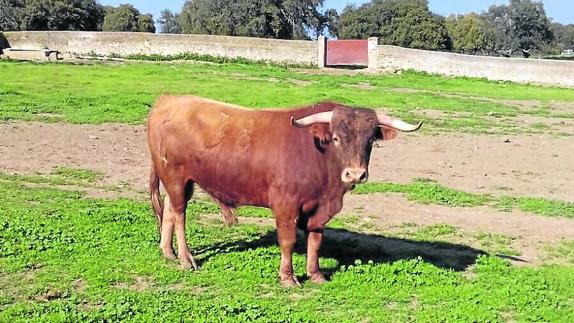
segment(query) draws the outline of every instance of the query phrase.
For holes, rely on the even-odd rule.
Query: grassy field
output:
[[[554,111],[552,104],[574,103],[574,91],[568,89],[490,82],[476,79],[448,78],[411,72],[386,76],[362,74],[352,75],[320,74],[313,70],[296,70],[264,65],[219,64],[184,64],[162,63],[107,65],[39,64],[8,62],[0,62],[1,85],[0,92],[0,120],[61,121],[76,123],[100,123],[107,122],[142,123],[150,106],[158,95],[166,93],[199,95],[253,108],[284,107],[314,103],[323,100],[333,100],[347,104],[382,109],[410,121],[425,120],[435,132],[450,131],[481,133],[514,133],[519,132],[538,133],[551,131],[553,126],[543,123],[525,123],[516,118],[523,116],[574,119],[574,113]]]
[[[177,262],[168,262],[159,257],[154,221],[146,203],[124,199],[104,200],[82,198],[82,193],[34,186],[27,182],[5,179],[0,182],[0,204],[4,206],[0,218],[0,321],[39,320],[56,321],[101,320],[121,321],[212,320],[330,321],[337,320],[353,322],[367,318],[371,321],[494,321],[503,320],[564,322],[573,320],[572,301],[574,297],[574,267],[548,266],[536,268],[516,268],[489,253],[463,245],[440,242],[442,236],[455,234],[455,229],[448,226],[420,228],[408,238],[414,249],[405,252],[389,249],[387,244],[405,239],[337,229],[331,230],[324,245],[321,261],[332,282],[321,286],[304,283],[304,289],[284,290],[276,284],[279,251],[275,244],[274,232],[271,226],[242,225],[223,229],[219,220],[205,215],[215,211],[202,203],[192,203],[189,212],[188,242],[197,253],[202,269],[197,272],[179,270]],[[296,273],[303,277],[304,257],[299,244],[295,259]],[[430,257],[419,251],[430,246],[443,251]],[[496,243],[500,237],[484,235],[485,245]]]
[[[545,216],[551,216],[574,217],[574,203],[540,198],[524,197],[511,197],[505,196],[495,197],[485,194],[474,194],[456,190],[445,187],[431,180],[425,179],[415,179],[412,183],[408,184],[386,183],[367,183],[356,187],[353,193],[360,194],[383,193],[398,193],[405,194],[409,200],[415,201],[420,203],[444,205],[454,207],[471,207],[489,205],[495,208],[505,211],[510,211],[514,208],[518,208],[522,211]]]
[[[40,173],[15,174],[0,170],[0,322],[55,321],[194,321],[401,322],[405,321],[440,322],[517,321],[574,322],[574,239],[527,246],[539,250],[542,260],[534,265],[516,266],[511,260],[520,253],[519,237],[495,232],[470,232],[447,223],[429,224],[404,223],[379,227],[369,215],[358,211],[336,216],[330,223],[321,252],[321,264],[330,282],[317,286],[305,281],[305,254],[303,241],[299,238],[294,259],[295,272],[303,283],[301,289],[282,289],[276,281],[280,255],[269,210],[249,207],[239,209],[240,225],[229,228],[223,227],[215,204],[199,196],[188,205],[187,240],[201,267],[198,272],[181,270],[178,263],[160,257],[156,227],[148,202],[138,198],[92,198],[86,191],[123,192],[123,183],[101,183],[106,174],[89,169],[60,166]],[[163,92],[200,95],[253,108],[284,107],[306,104],[328,99],[352,105],[384,109],[407,120],[428,122],[422,135],[443,132],[483,134],[542,133],[565,137],[573,134],[572,129],[555,124],[574,119],[574,90],[461,78],[449,78],[406,71],[399,75],[374,75],[345,72],[322,73],[318,71],[249,64],[164,63],[96,64],[45,64],[0,62],[0,122],[31,121],[83,124],[115,123],[142,124],[155,98]],[[538,219],[567,221],[574,217],[573,203],[541,198],[470,193],[453,189],[420,177],[407,184],[375,182],[357,186],[350,198],[358,198],[368,195],[403,196],[417,206],[433,204],[459,211],[481,207],[495,212],[519,211]]]

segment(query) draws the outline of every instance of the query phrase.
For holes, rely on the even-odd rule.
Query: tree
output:
[[[140,14],[136,8],[129,4],[123,4],[116,8],[108,8],[104,20],[103,27],[103,31],[126,31],[134,32],[138,30],[138,17]]]
[[[173,13],[168,9],[166,9],[161,11],[160,17],[157,21],[160,27],[160,33],[178,34],[182,33],[181,32],[181,27],[179,23],[179,15]]]
[[[20,30],[21,12],[24,5],[24,0],[0,0],[0,31],[15,31]]]
[[[475,13],[472,13],[464,15],[451,15],[446,18],[446,25],[452,44],[453,50],[464,53],[469,52],[475,54],[479,50],[486,54],[493,50],[495,46],[494,38],[494,31],[489,26],[485,19]]]
[[[150,14],[143,14],[145,15],[140,15],[138,16],[137,29],[138,32],[148,32],[155,33],[156,30],[153,18],[154,17]]]
[[[484,16],[494,30],[497,51],[502,51],[503,56],[509,56],[519,48],[525,57],[529,57],[532,50],[542,50],[552,42],[554,37],[550,29],[550,22],[547,17],[542,3],[530,0],[510,0],[509,5],[491,6]]]
[[[347,6],[339,17],[337,22],[336,35],[340,38],[365,38],[376,35],[381,43],[406,47],[424,49],[450,49],[450,41],[443,17],[432,13],[429,9],[427,0],[374,0],[359,7]]]
[[[574,24],[564,25],[557,23],[553,23],[551,26],[551,30],[555,37],[555,47],[560,51],[570,49],[574,49]]]
[[[97,30],[103,18],[103,7],[94,0],[73,0],[69,1],[61,0],[0,0],[0,27],[4,30],[82,30],[93,31]]]
[[[330,18],[318,11],[324,0],[240,0],[236,1],[218,0],[194,0],[185,2],[180,15],[182,33],[262,37],[267,37],[285,39],[309,39],[311,35],[322,33]]]
[[[352,5],[345,7],[335,23],[335,28],[330,29],[331,33],[342,39],[365,39],[372,36],[377,36],[380,34],[379,29],[377,10],[372,3],[368,3],[359,7]]]
[[[138,9],[129,4],[123,4],[116,8],[112,7],[105,7],[106,12],[102,29],[105,31],[141,32],[155,32],[155,27],[152,15],[149,14],[141,15]]]

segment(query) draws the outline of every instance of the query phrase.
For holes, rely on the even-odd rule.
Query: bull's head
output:
[[[410,132],[418,130],[422,124],[412,125],[397,119],[392,118],[382,113],[376,113],[373,109],[353,108],[338,106],[331,111],[318,113],[299,119],[291,119],[292,125],[296,127],[311,127],[311,131],[323,149],[328,150],[336,154],[342,165],[341,179],[344,183],[353,184],[365,182],[368,178],[368,167],[373,143],[377,140],[390,140],[397,136],[397,131]]]

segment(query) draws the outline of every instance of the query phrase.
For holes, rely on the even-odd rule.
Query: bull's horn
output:
[[[332,110],[328,112],[322,112],[310,115],[306,117],[299,119],[294,119],[294,117],[291,117],[291,124],[296,127],[306,127],[312,125],[316,123],[330,123],[333,115],[333,114]]]
[[[377,115],[378,121],[380,125],[388,127],[405,132],[410,132],[417,131],[421,127],[423,122],[419,122],[417,125],[413,125],[405,122],[401,120],[392,118],[378,111]]]

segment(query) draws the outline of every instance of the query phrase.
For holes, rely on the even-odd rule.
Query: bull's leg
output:
[[[188,247],[185,235],[185,213],[188,200],[191,198],[193,191],[193,182],[189,182],[184,185],[179,185],[167,188],[170,203],[164,206],[170,214],[170,216],[173,220],[177,243],[178,256],[180,261],[181,267],[185,269],[193,268],[197,270],[198,267],[191,252]]]
[[[175,212],[175,226],[176,236],[178,248],[178,253],[180,261],[181,267],[185,269],[189,269],[192,268],[196,270],[198,269],[197,264],[191,252],[188,247],[185,235],[185,211],[179,210]]]
[[[305,226],[305,232],[307,240],[307,260],[306,271],[310,281],[316,283],[324,283],[326,280],[320,271],[318,253],[322,242],[324,229],[328,221],[331,219],[332,215],[329,214],[320,209],[314,215],[307,219]]]
[[[296,240],[296,228],[295,217],[296,211],[292,212],[276,212],[275,216],[276,222],[278,240],[281,252],[281,259],[279,272],[280,284],[286,287],[294,287],[301,286],[294,274],[292,262],[292,256],[294,247]]]
[[[219,206],[222,214],[223,219],[225,223],[225,226],[230,227],[235,225],[238,223],[238,219],[235,215],[234,209],[218,201]]]
[[[161,227],[161,231],[160,248],[162,253],[165,258],[174,260],[178,258],[175,255],[172,243],[173,241],[173,232],[175,221],[175,219],[170,210],[170,200],[168,195],[166,195],[164,201],[164,205],[163,218]]]
[[[319,264],[318,256],[318,252],[320,248],[323,236],[322,230],[320,231],[310,232],[306,230],[307,246],[307,258],[306,271],[310,281],[314,283],[320,284],[326,282],[325,278],[320,271]]]

